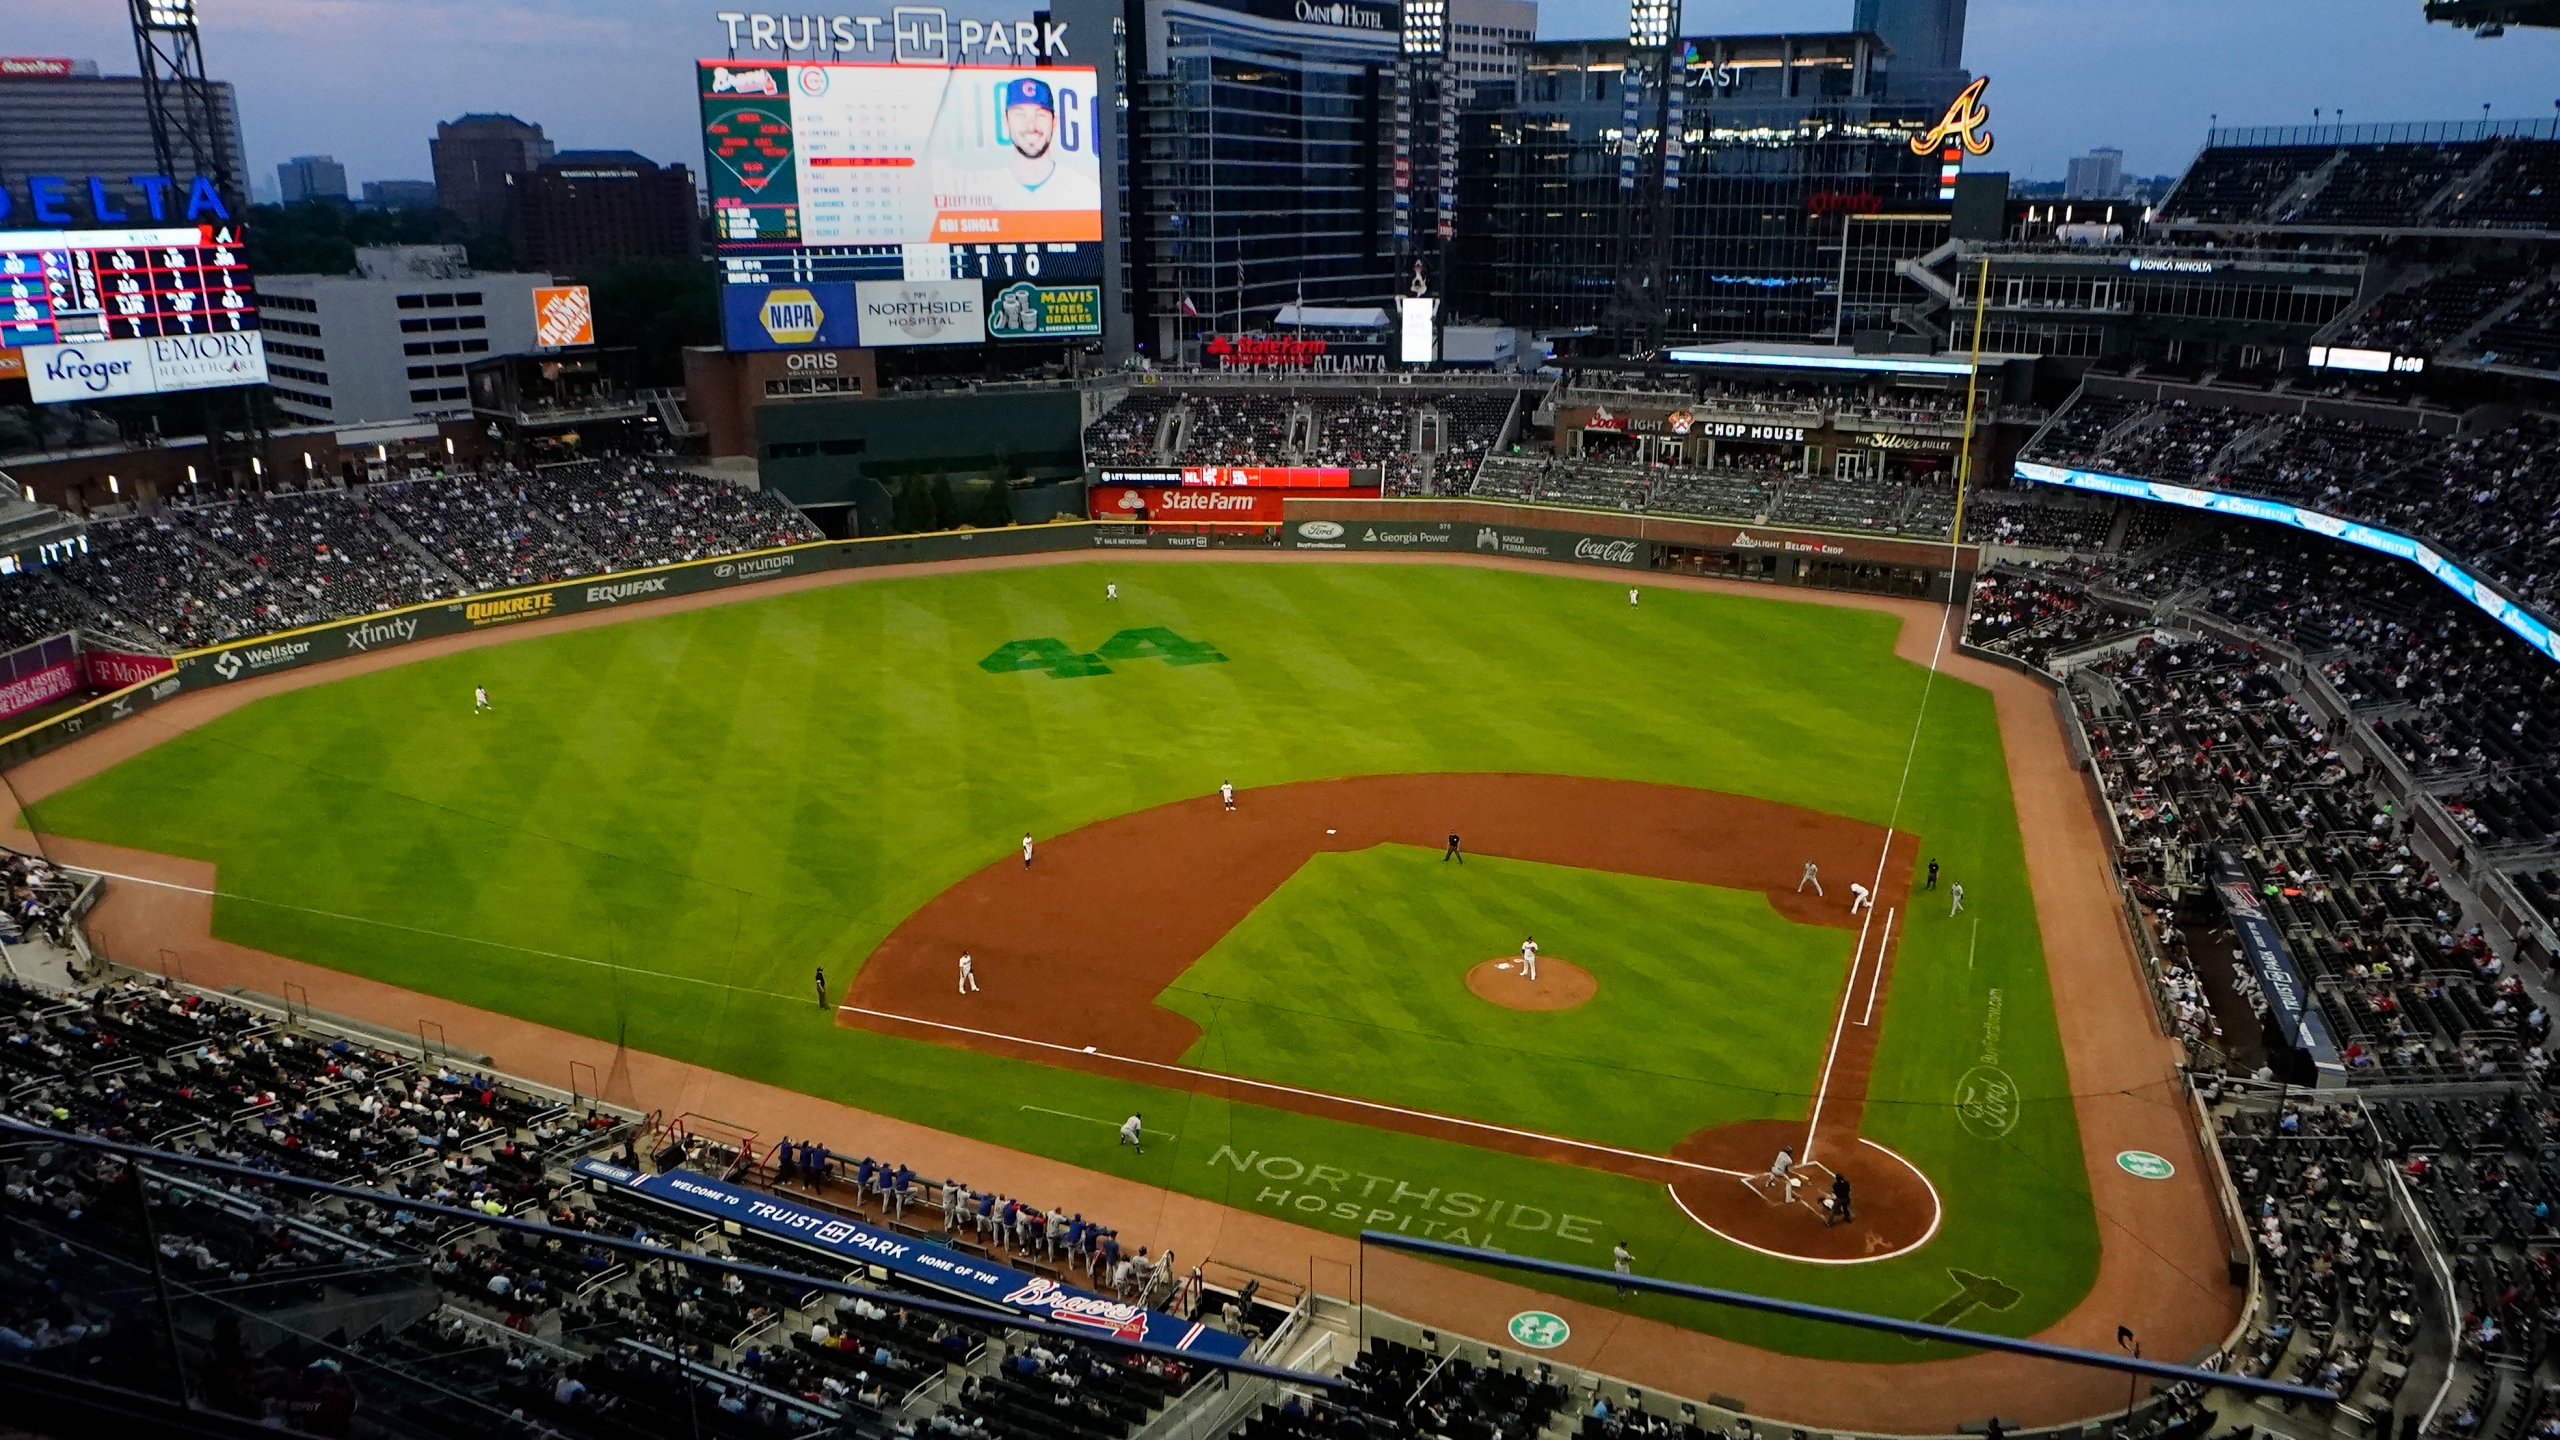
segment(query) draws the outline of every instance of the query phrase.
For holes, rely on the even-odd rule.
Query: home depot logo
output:
[[[534,290],[537,345],[541,348],[554,349],[595,344],[590,290],[584,286],[538,287]]]

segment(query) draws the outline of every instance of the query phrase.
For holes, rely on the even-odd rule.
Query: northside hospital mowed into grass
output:
[[[267,697],[32,807],[41,830],[207,860],[219,866],[218,933],[236,942],[1252,1209],[1274,1172],[1323,1165],[1395,1178],[1411,1194],[1461,1192],[1593,1219],[1663,1274],[1914,1316],[1947,1299],[1950,1267],[1995,1276],[2025,1298],[1967,1323],[2030,1332],[2070,1309],[2096,1268],[2094,1223],[1989,696],[1963,683],[1935,680],[1898,822],[1967,884],[1980,932],[1921,910],[1902,932],[1864,1129],[1927,1171],[1945,1198],[1946,1225],[1922,1254],[1876,1265],[1817,1269],[1737,1250],[1689,1223],[1657,1184],[834,1026],[808,1002],[810,968],[846,977],[902,918],[1033,831],[1044,837],[1173,800],[1338,775],[1509,771],[1597,776],[1733,792],[1886,824],[1928,676],[1892,654],[1895,618],[1855,610],[1661,589],[1632,611],[1613,582],[1442,566],[1112,565],[1097,561],[967,574],[883,578],[523,640]],[[1159,627],[1219,650],[1225,663],[1114,662],[1109,675],[989,674],[976,663],[1010,642],[1051,637],[1079,654],[1132,627]],[[1885,1360],[1928,1358],[1922,1348],[1635,1300],[1629,1307],[1781,1349]],[[1951,1102],[1960,1075],[1988,1063],[2014,1083],[2024,1102],[2005,1133],[1969,1132]],[[1138,1158],[1051,1112],[1121,1116],[1137,1108],[1181,1137]],[[1550,1228],[1502,1234],[1505,1247],[1582,1261],[1606,1255]],[[1801,1114],[1813,1075],[1767,1086],[1767,1105]],[[1059,977],[981,967],[988,985],[1057,983]],[[500,715],[470,716],[473,685],[489,686]],[[1228,1149],[1288,1164],[1240,1174]],[[1719,1016],[1663,1015],[1664,1030],[1714,1026]],[[1290,1212],[1346,1232],[1358,1218]]]

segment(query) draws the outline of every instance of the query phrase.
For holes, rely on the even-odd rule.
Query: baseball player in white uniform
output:
[[[974,974],[973,956],[965,951],[958,959],[958,992],[963,995],[978,991],[980,987]]]
[[[1631,608],[1638,607],[1640,596],[1640,590],[1632,586],[1628,592],[1628,597]]]
[[[474,714],[493,711],[494,707],[485,686],[475,686],[474,693]]]
[[[1825,894],[1818,876],[1818,863],[1808,861],[1804,866],[1797,893],[1801,893],[1809,884],[1819,897]]]
[[[1781,1191],[1781,1198],[1786,1198],[1794,1183],[1792,1173],[1795,1163],[1791,1151],[1782,1148],[1774,1159],[1769,1172],[1770,1181]]]
[[[1536,980],[1536,961],[1539,948],[1533,937],[1524,938],[1521,947],[1521,965],[1524,978],[1532,981]]]
[[[1119,1129],[1119,1143],[1130,1145],[1143,1154],[1141,1115],[1133,1113],[1122,1124]]]
[[[1034,840],[1032,835],[1027,831],[1021,842],[1021,849],[1023,864],[1026,869],[1032,865],[1034,856]]]
[[[1951,918],[1962,911],[1964,907],[1964,886],[1959,882],[1951,883],[1950,892],[1952,897]]]
[[[1223,808],[1231,812],[1236,808],[1234,787],[1231,781],[1221,783],[1220,792]]]
[[[1853,882],[1849,886],[1852,902],[1850,913],[1854,915],[1863,910],[1871,907],[1871,896],[1868,888],[1861,883]]]
[[[1108,582],[1106,586],[1106,601],[1116,601],[1119,597],[1116,582]]]

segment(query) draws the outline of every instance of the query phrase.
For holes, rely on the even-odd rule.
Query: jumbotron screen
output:
[[[702,61],[697,66],[709,187],[725,281],[724,321],[732,350],[945,344],[1099,334],[1102,261],[1101,166],[1094,123],[1097,83],[1091,68]]]

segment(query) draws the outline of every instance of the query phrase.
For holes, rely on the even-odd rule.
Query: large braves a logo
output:
[[[1989,112],[1980,99],[1990,77],[1976,77],[1955,97],[1939,120],[1928,130],[1912,138],[1909,143],[1911,153],[1927,156],[1953,140],[1967,153],[1976,156],[1987,154],[1993,147],[1993,135],[1986,128]]]
[[[1128,1341],[1144,1341],[1147,1325],[1145,1309],[1098,1296],[1080,1295],[1044,1278],[1034,1278],[1003,1298],[1006,1304],[1029,1310],[1045,1309],[1054,1321],[1108,1332],[1115,1338]]]

